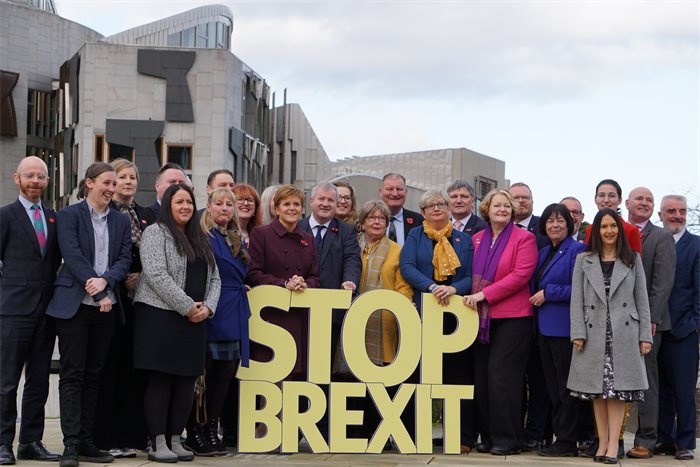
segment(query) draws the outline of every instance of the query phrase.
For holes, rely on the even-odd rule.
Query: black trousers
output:
[[[568,337],[560,337],[546,336],[539,334],[539,348],[543,371],[553,409],[553,427],[557,443],[564,443],[567,448],[575,448],[577,439],[580,406],[580,401],[570,395],[567,384],[572,354],[572,345]]]
[[[238,422],[239,400],[239,381],[235,376],[230,379],[226,395],[220,416],[220,424],[222,431],[224,437],[237,441],[238,435]]]
[[[45,315],[43,306],[30,314],[19,316],[0,316],[0,401],[0,445],[11,445],[15,439],[17,412],[17,393],[22,370],[26,363],[24,391],[22,401],[22,418],[19,437],[19,442],[24,444],[42,440],[44,428],[44,408],[48,396],[50,368],[55,339],[55,332],[53,320]]]
[[[532,341],[532,346],[525,376],[526,384],[523,390],[523,406],[524,432],[523,436],[525,440],[541,440],[545,438],[551,438],[552,428],[551,417],[551,407],[548,388],[542,366],[540,355],[539,340],[535,337]]]
[[[116,310],[104,313],[96,307],[81,304],[76,314],[69,320],[55,319],[57,336],[58,334],[61,368],[59,386],[61,425],[65,446],[93,442],[93,428],[100,381],[100,374],[108,355],[114,330],[117,322],[118,314]]]
[[[516,449],[520,449],[523,438],[522,411],[522,389],[531,346],[532,334],[532,317],[492,319],[490,323],[490,344],[482,344],[477,341],[474,345],[474,370],[477,423],[482,442],[491,443],[495,446]]]
[[[181,376],[148,370],[147,375],[147,381],[144,399],[144,410],[148,431],[151,438],[163,434],[167,436],[178,435],[183,432],[191,411],[196,376]]]
[[[121,448],[125,447],[143,449],[146,443],[147,432],[144,418],[143,403],[145,387],[145,373],[141,370],[134,370],[134,332],[133,307],[128,296],[124,292],[120,297],[125,316],[125,324],[116,328],[109,354],[101,373],[98,402],[96,409],[93,436],[95,445],[102,449]]]

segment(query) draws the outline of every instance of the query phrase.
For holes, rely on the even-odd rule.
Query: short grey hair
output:
[[[475,196],[475,191],[471,184],[463,180],[457,180],[447,187],[446,192],[449,194],[456,190],[465,189],[469,192],[470,195],[473,199]]]
[[[319,190],[322,190],[333,191],[335,194],[336,201],[338,197],[337,188],[334,184],[333,184],[329,182],[321,182],[313,187],[311,193],[311,198],[314,198]]]
[[[387,224],[391,216],[390,211],[387,205],[383,201],[379,200],[370,200],[363,205],[360,210],[358,216],[358,224],[361,226],[365,221],[367,217],[375,211],[379,210],[384,217],[385,217]]]
[[[440,190],[429,190],[424,193],[421,197],[419,201],[419,206],[420,210],[424,210],[429,201],[439,197],[447,204],[449,205],[449,197],[444,191]]]
[[[688,202],[687,204],[687,199],[684,195],[680,195],[668,194],[670,195],[666,195],[662,198],[660,206],[663,206],[666,200],[672,200],[679,201],[683,202],[687,209]]]

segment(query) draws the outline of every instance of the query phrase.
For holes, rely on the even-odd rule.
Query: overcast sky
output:
[[[570,194],[580,198],[590,222],[595,214],[593,199],[596,182],[611,177],[622,183],[624,198],[633,186],[649,186],[659,202],[664,193],[687,194],[696,205],[700,186],[700,1],[688,1],[455,1],[258,1],[221,1],[235,13],[231,51],[267,80],[281,104],[283,89],[288,88],[288,102],[299,102],[331,159],[462,146],[505,161],[507,179],[525,182],[532,187],[536,212]],[[209,3],[196,1],[124,0],[56,0],[59,14],[108,35]]]

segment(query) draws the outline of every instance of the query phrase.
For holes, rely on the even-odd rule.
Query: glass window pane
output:
[[[171,34],[168,36],[168,40],[167,45],[170,46],[180,46],[180,38],[181,32],[176,32],[178,33]]]
[[[123,158],[133,162],[133,149],[130,147],[121,145],[114,143],[108,143],[109,149],[109,162],[110,162],[118,158]]]
[[[192,146],[168,146],[168,162],[174,162],[180,165],[183,169],[188,170],[192,170],[191,164],[191,160]]]
[[[190,28],[182,32],[182,46],[187,47],[194,47],[195,45],[195,28]]]
[[[211,22],[209,23],[208,24],[208,35],[207,48],[211,48],[212,49],[216,48],[216,24],[217,23]]]
[[[196,48],[207,48],[207,25],[203,24],[196,27],[196,35],[197,33],[196,42]]]

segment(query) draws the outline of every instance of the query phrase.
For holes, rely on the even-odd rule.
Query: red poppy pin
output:
[[[406,221],[409,225],[412,225],[413,223],[413,218],[407,218]]]
[[[331,229],[330,230],[335,233],[338,233],[339,232],[339,228],[337,227],[331,227]]]
[[[309,245],[308,241],[302,239],[300,242],[302,246],[307,247]]]
[[[56,222],[55,221],[55,219],[51,217],[50,219],[49,217],[49,222],[52,223]]]

